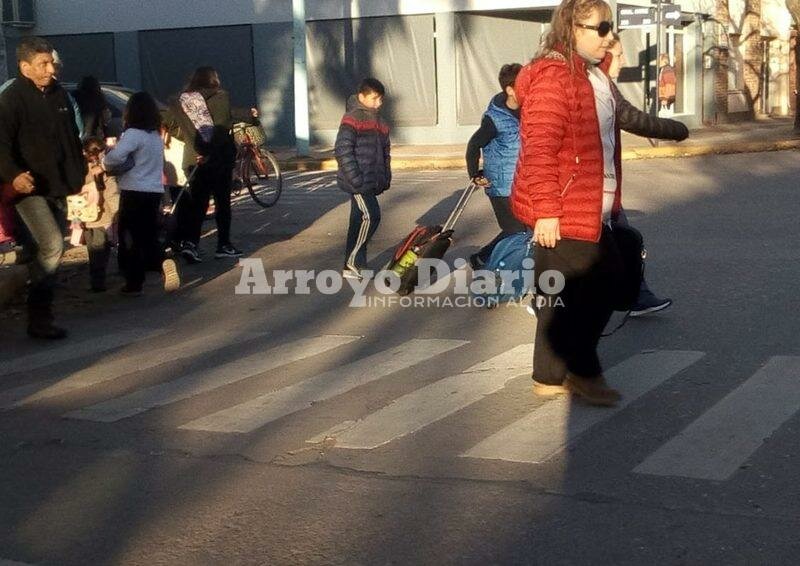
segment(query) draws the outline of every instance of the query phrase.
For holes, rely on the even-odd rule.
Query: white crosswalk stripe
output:
[[[765,439],[769,437],[800,409],[800,357],[772,357],[766,365],[740,386],[734,390],[635,468],[635,472],[654,475],[677,476],[711,480],[727,480],[764,444]]]
[[[291,386],[255,398],[246,402],[184,424],[181,429],[204,431],[247,433],[285,416],[309,407],[312,403],[324,401],[419,363],[468,343],[460,340],[424,339],[413,339],[393,348],[383,351],[330,371],[325,372]]]
[[[530,373],[533,344],[518,346],[506,352],[474,366],[457,375],[446,378],[401,397],[389,405],[357,422],[343,423],[308,441],[312,443],[317,443],[334,437],[336,448],[372,449],[419,430],[460,410],[503,388],[508,381],[518,376]]]
[[[145,339],[166,333],[168,329],[146,329],[138,328],[107,334],[76,342],[70,342],[54,348],[49,348],[41,352],[24,356],[14,359],[0,361],[0,376],[21,372],[28,372],[88,356],[101,353]]]
[[[562,397],[545,403],[532,412],[482,441],[461,455],[465,457],[529,463],[542,463],[576,440],[579,436],[602,421],[606,420],[655,387],[698,361],[705,354],[692,351],[657,351],[639,354],[606,371],[606,377],[610,385],[619,388],[624,396],[623,400],[614,408],[591,407],[572,402],[569,397]]]
[[[78,419],[103,422],[113,422],[136,415],[156,407],[162,406],[241,381],[276,368],[320,354],[360,339],[356,336],[323,335],[318,337],[305,338],[271,348],[235,361],[195,373],[189,374],[178,379],[146,388],[127,395],[68,413],[66,417]]]
[[[144,371],[166,363],[189,358],[236,343],[240,344],[244,342],[266,336],[270,332],[240,334],[229,329],[194,338],[166,346],[159,349],[140,352],[118,359],[104,361],[65,375],[56,375],[45,380],[26,384],[7,391],[0,392],[0,409],[7,409],[24,405],[65,394],[80,389],[97,385],[130,373]]]

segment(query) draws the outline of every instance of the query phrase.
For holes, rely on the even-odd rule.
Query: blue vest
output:
[[[489,196],[509,197],[516,167],[520,146],[520,128],[519,119],[506,108],[502,108],[496,105],[493,98],[485,113],[493,122],[498,134],[483,149],[484,176],[492,183],[487,192]]]

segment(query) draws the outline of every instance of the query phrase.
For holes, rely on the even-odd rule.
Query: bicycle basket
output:
[[[243,127],[235,127],[233,131],[234,140],[237,145],[241,145],[247,142],[247,136],[249,140],[254,146],[258,147],[264,144],[266,140],[266,136],[262,127],[254,125],[247,125]]]

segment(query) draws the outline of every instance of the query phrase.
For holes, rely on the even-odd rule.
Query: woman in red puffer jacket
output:
[[[557,297],[540,295],[533,370],[535,393],[548,396],[570,391],[597,405],[615,405],[621,395],[606,384],[597,353],[598,340],[612,313],[612,297],[622,275],[623,263],[607,222],[619,210],[621,178],[620,142],[615,115],[616,106],[609,79],[600,65],[612,40],[611,8],[601,0],[565,0],[556,10],[542,50],[519,74],[514,87],[521,104],[521,149],[511,195],[512,209],[519,220],[534,228],[536,275],[553,270],[564,275],[564,287]]]

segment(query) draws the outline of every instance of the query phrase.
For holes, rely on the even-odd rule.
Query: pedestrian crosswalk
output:
[[[720,401],[639,465],[634,471],[641,473],[659,475],[672,475],[714,480],[727,480],[763,443],[764,439],[768,437],[796,413],[800,405],[800,387],[797,382],[800,375],[800,357],[779,356],[771,358],[758,372]]]
[[[622,410],[644,394],[700,359],[703,354],[698,352],[670,351],[661,351],[636,355],[606,372],[606,377],[610,385],[623,392],[623,400],[613,408],[589,408],[575,412],[569,398],[562,397],[549,403],[544,404],[524,417],[489,437],[462,455],[467,457],[530,463],[542,463],[574,441],[583,433]]]
[[[249,432],[280,418],[308,407],[313,403],[323,401],[427,360],[437,355],[466,344],[463,340],[412,340],[393,348],[364,358],[340,368],[320,374],[301,383],[258,397],[247,402],[193,421],[180,427],[184,429],[223,432]]]
[[[114,422],[146,411],[153,408],[169,404],[234,383],[265,372],[327,351],[359,339],[355,336],[323,336],[302,339],[257,353],[224,365],[184,376],[168,382],[146,388],[127,395],[66,414],[71,418],[107,422]]]
[[[139,329],[106,334],[94,340],[72,344],[68,350],[51,350],[47,356],[24,356],[1,365],[2,375],[23,375],[34,368],[51,372],[30,382],[0,387],[0,408],[7,410],[42,407],[64,396],[64,417],[85,422],[112,423],[142,415],[157,407],[168,411],[178,402],[214,396],[214,403],[200,402],[204,409],[162,425],[193,433],[256,434],[284,418],[303,422],[311,409],[315,413],[292,443],[325,445],[325,450],[354,454],[391,449],[401,441],[419,438],[464,419],[477,403],[503,411],[503,392],[516,391],[529,379],[533,345],[517,344],[476,363],[459,363],[476,345],[464,340],[440,338],[401,339],[376,349],[364,336],[330,334],[283,340],[266,332],[218,330],[181,340],[144,340],[172,333]],[[777,356],[769,359],[753,376],[740,376],[735,387],[720,400],[711,400],[689,425],[668,440],[652,436],[652,446],[631,464],[630,472],[638,475],[678,477],[725,481],[764,447],[766,441],[800,411],[800,356]],[[614,408],[589,407],[568,397],[544,400],[527,393],[514,421],[489,425],[466,444],[438,447],[452,462],[544,464],[569,447],[580,445],[587,433],[603,425],[613,430],[615,415],[643,410],[640,401],[659,402],[661,386],[697,368],[705,353],[691,350],[654,350],[631,355],[606,371],[607,380],[624,394],[623,401]],[[249,379],[248,390],[258,392],[244,402],[227,404],[221,388],[236,388]],[[402,393],[369,398],[393,378],[402,380],[417,374],[425,377],[396,390]],[[104,393],[113,381],[125,376],[127,394]],[[334,412],[332,401],[365,394],[363,402],[348,404]],[[60,371],[58,363],[81,358],[83,368]],[[236,359],[232,346],[249,343],[248,354]],[[91,391],[93,402],[82,406],[76,392]],[[197,360],[183,371],[172,371],[180,360]],[[221,348],[228,348],[226,356],[213,356]],[[475,423],[462,423],[473,432]],[[118,349],[110,359],[106,353]]]

